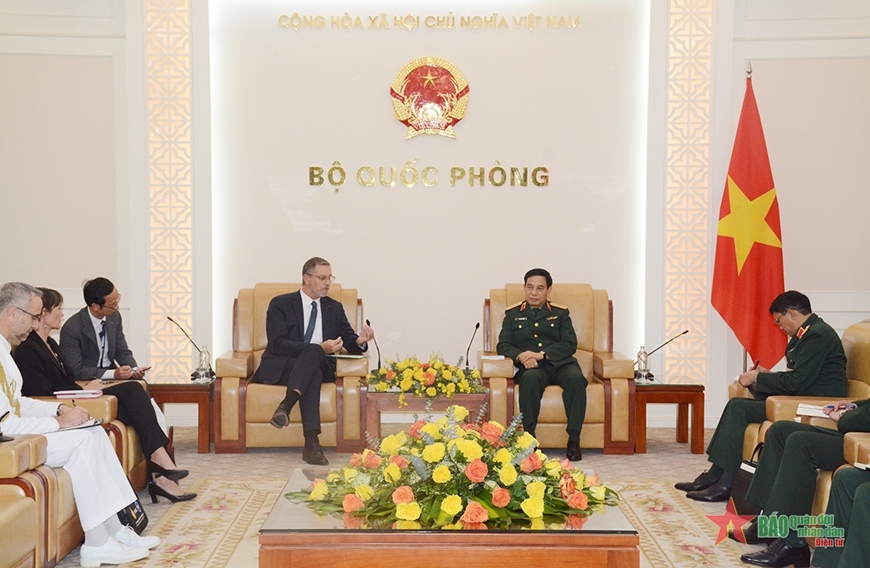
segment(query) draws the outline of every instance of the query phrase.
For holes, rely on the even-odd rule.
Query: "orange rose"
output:
[[[541,469],[543,465],[541,460],[537,453],[531,453],[527,458],[523,459],[520,465],[521,469],[524,473],[528,474],[534,471]]]
[[[425,386],[430,386],[434,384],[436,380],[435,373],[431,371],[427,371],[424,375],[423,381],[422,381]]]
[[[477,424],[471,423],[466,423],[461,426],[461,428],[465,431],[471,431],[480,433],[481,429]]]
[[[576,484],[574,480],[571,476],[566,474],[561,477],[560,482],[560,492],[562,497],[565,498],[572,494],[576,491]]]
[[[408,486],[399,486],[392,494],[392,499],[394,504],[409,503],[415,501],[414,491]]]
[[[580,515],[573,514],[566,517],[566,522],[565,526],[570,529],[577,530],[581,529],[584,525],[588,519],[588,517]]]
[[[343,515],[343,519],[345,527],[349,529],[357,529],[361,528],[363,520],[361,517],[358,517],[346,512]]]
[[[476,501],[470,501],[466,507],[465,511],[460,519],[464,523],[485,523],[489,517],[486,509]]]
[[[421,436],[419,432],[426,423],[427,423],[425,419],[419,419],[409,427],[408,434],[413,438],[417,439],[421,439]]]
[[[488,467],[481,459],[475,459],[467,465],[464,473],[469,480],[476,483],[482,482],[485,478],[488,472]]]
[[[475,523],[462,522],[462,528],[465,530],[489,530],[485,522]]]
[[[568,506],[574,509],[586,510],[588,504],[588,498],[586,494],[581,491],[576,491],[568,497],[567,502]]]
[[[361,467],[363,463],[362,459],[362,455],[358,453],[354,453],[350,458],[350,465],[356,468]]]
[[[355,494],[349,494],[344,497],[342,504],[345,513],[351,513],[358,510],[363,507],[363,501]]]
[[[507,489],[499,487],[492,491],[492,501],[493,505],[499,508],[503,508],[507,506],[510,502],[511,498],[511,494]]]
[[[378,467],[382,463],[382,458],[377,454],[371,451],[366,451],[363,456],[363,463],[362,465],[366,468],[373,469]]]
[[[593,476],[587,477],[585,483],[586,487],[589,487],[599,485],[600,482],[597,474],[594,474]]]
[[[407,459],[400,455],[397,454],[390,457],[390,463],[395,463],[402,471],[408,467],[408,463]]]
[[[488,422],[482,425],[481,432],[482,436],[493,446],[500,445],[504,445],[498,443],[504,430],[500,426],[496,425],[491,422]]]
[[[397,375],[397,374],[394,370],[390,369],[389,369],[386,374],[386,380],[388,381],[392,381]]]

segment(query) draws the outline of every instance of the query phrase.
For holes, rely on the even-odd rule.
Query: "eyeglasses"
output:
[[[26,314],[32,318],[34,322],[38,322],[40,321],[42,316],[40,315],[35,315],[15,305],[16,309],[17,309]]]
[[[774,319],[774,321],[775,325],[779,326],[780,325],[780,321],[787,313],[788,312],[784,313],[777,318]]]
[[[318,280],[322,283],[330,282],[330,283],[334,282],[336,276],[332,275],[326,275],[322,276],[311,274],[305,274],[307,275]]]
[[[121,295],[119,294],[117,300],[110,304],[104,304],[103,307],[108,309],[117,310],[119,306]]]

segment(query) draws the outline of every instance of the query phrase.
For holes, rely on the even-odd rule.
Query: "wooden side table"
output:
[[[400,408],[398,401],[398,393],[376,393],[369,390],[366,393],[366,430],[369,435],[375,438],[380,438],[381,424],[381,415],[382,411],[407,412],[422,412],[426,410],[426,398],[406,394],[405,400],[407,405]],[[436,411],[444,411],[452,405],[462,405],[469,411],[469,419],[475,419],[480,408],[488,399],[488,393],[477,393],[475,394],[459,394],[451,397],[439,396],[432,401],[431,410]]]
[[[214,385],[214,381],[207,383],[164,384],[149,383],[149,391],[150,395],[163,411],[165,403],[189,403],[196,404],[198,408],[198,453],[209,453],[211,444],[213,440],[213,433],[211,415]]]
[[[681,443],[688,443],[688,412],[690,404],[692,409],[692,433],[691,452],[697,454],[704,453],[704,385],[696,384],[648,384],[636,383],[636,453],[646,453],[646,435],[647,403],[671,403],[678,404],[676,442]]]

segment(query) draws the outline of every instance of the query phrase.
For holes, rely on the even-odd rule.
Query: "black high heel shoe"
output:
[[[148,491],[151,497],[153,503],[158,503],[158,495],[166,498],[173,503],[181,501],[186,501],[194,499],[197,495],[196,493],[188,493],[186,492],[180,495],[174,495],[169,493],[155,483],[151,481],[148,485]]]
[[[173,481],[177,481],[186,477],[189,475],[189,471],[184,469],[169,470],[149,460],[147,465],[150,473],[156,475],[160,475]]]

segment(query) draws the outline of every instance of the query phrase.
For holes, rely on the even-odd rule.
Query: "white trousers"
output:
[[[136,497],[105,431],[98,426],[74,430],[62,431],[44,434],[48,442],[46,464],[52,467],[61,467],[69,473],[72,480],[75,501],[82,527],[86,531],[94,529],[122,509],[134,501]]]

